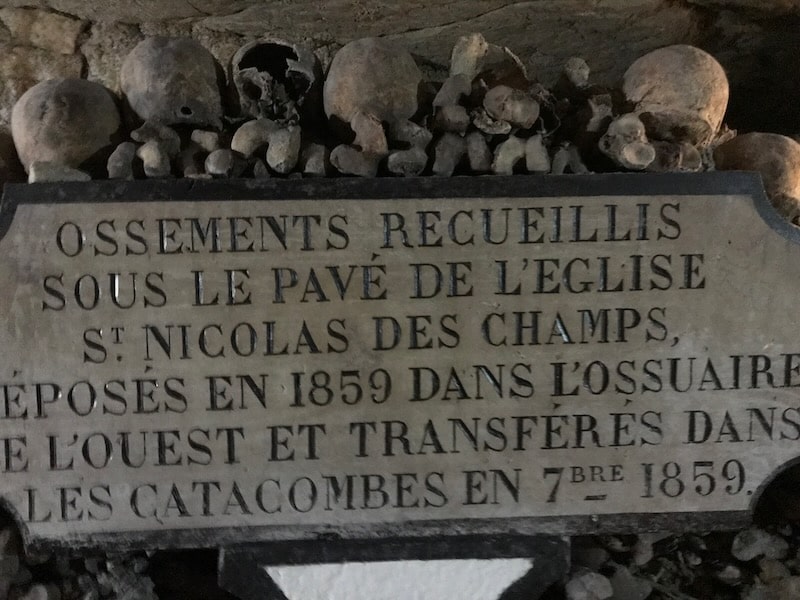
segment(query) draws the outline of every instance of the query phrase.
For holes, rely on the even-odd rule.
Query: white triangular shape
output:
[[[495,600],[515,581],[524,575],[532,566],[531,559],[496,559],[486,560],[471,559],[463,560],[397,561],[265,567],[268,574],[290,600]]]

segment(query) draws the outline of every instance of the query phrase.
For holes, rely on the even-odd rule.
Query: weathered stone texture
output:
[[[489,42],[510,47],[545,85],[552,84],[566,60],[573,56],[585,57],[591,69],[591,82],[615,84],[634,59],[660,46],[691,43],[713,54],[727,70],[731,86],[731,100],[726,121],[734,127],[794,133],[800,130],[800,115],[786,99],[800,97],[800,82],[794,75],[800,66],[800,53],[791,42],[800,26],[800,0],[598,0],[590,4],[582,0],[506,0],[382,3],[341,0],[328,1],[229,0],[0,0],[1,14],[30,16],[31,21],[0,27],[0,42],[13,46],[42,46],[61,53],[77,39],[88,77],[116,90],[120,59],[146,35],[191,36],[209,49],[224,68],[241,44],[267,35],[316,47],[323,66],[327,66],[334,51],[355,38],[383,35],[405,45],[419,58],[425,77],[445,77],[452,45],[461,36],[479,30]],[[37,64],[37,68],[20,68],[20,56],[11,55],[0,61],[0,73],[7,84],[0,89],[0,123],[8,121],[8,101],[19,95],[19,91],[47,75],[39,56],[21,62]],[[69,35],[43,42],[32,33],[40,22],[68,24]],[[47,56],[54,75],[64,75],[63,57]],[[85,21],[90,23],[76,39],[75,30]],[[16,74],[8,78],[12,63]]]
[[[144,37],[139,28],[135,25],[119,23],[97,22],[91,25],[88,38],[81,46],[81,51],[87,60],[87,78],[102,84],[111,90],[118,91],[119,70],[125,57]]]
[[[80,77],[83,69],[84,62],[82,57],[78,54],[68,55],[61,55],[35,48],[0,43],[0,91],[0,124],[9,124],[12,108],[17,99],[29,88],[39,81],[54,78],[61,78]]]
[[[41,10],[31,9],[4,8],[0,10],[0,19],[18,42],[25,45],[29,45],[61,54],[72,54],[76,51],[79,38],[86,25],[84,21],[63,16],[59,14]]]

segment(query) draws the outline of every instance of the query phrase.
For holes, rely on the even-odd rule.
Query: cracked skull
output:
[[[315,54],[307,47],[277,40],[266,39],[249,43],[238,50],[231,61],[231,77],[237,92],[241,115],[283,121],[295,121],[302,117],[314,121],[316,111],[320,111],[321,96],[322,68]]]

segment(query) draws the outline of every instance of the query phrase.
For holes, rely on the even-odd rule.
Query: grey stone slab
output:
[[[63,183],[5,186],[0,224],[0,275],[10,284],[0,287],[0,497],[19,520],[27,546],[210,547],[269,541],[460,539],[564,534],[727,527],[746,522],[764,486],[798,455],[800,362],[793,307],[799,271],[797,230],[774,213],[756,176],[734,172],[690,175],[527,176],[436,179],[226,180]]]

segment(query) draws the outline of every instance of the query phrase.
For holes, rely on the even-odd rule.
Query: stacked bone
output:
[[[233,56],[227,79],[212,55],[195,40],[153,37],[138,43],[120,66],[119,98],[97,83],[74,79],[44,81],[29,89],[15,105],[12,116],[13,140],[29,181],[185,177],[191,178],[348,176],[448,176],[456,174],[575,173],[618,171],[682,172],[717,168],[759,170],[775,206],[792,221],[800,218],[800,146],[791,139],[773,134],[736,135],[721,125],[728,102],[728,81],[722,68],[711,55],[688,45],[671,46],[654,51],[633,62],[616,88],[591,83],[589,65],[578,57],[565,63],[560,79],[549,90],[532,78],[512,51],[489,43],[479,33],[459,39],[453,49],[447,78],[437,83],[426,81],[411,53],[381,38],[360,39],[343,46],[333,57],[326,76],[315,53],[300,45],[269,39],[248,43]],[[0,180],[14,180],[13,159],[0,154]]]

